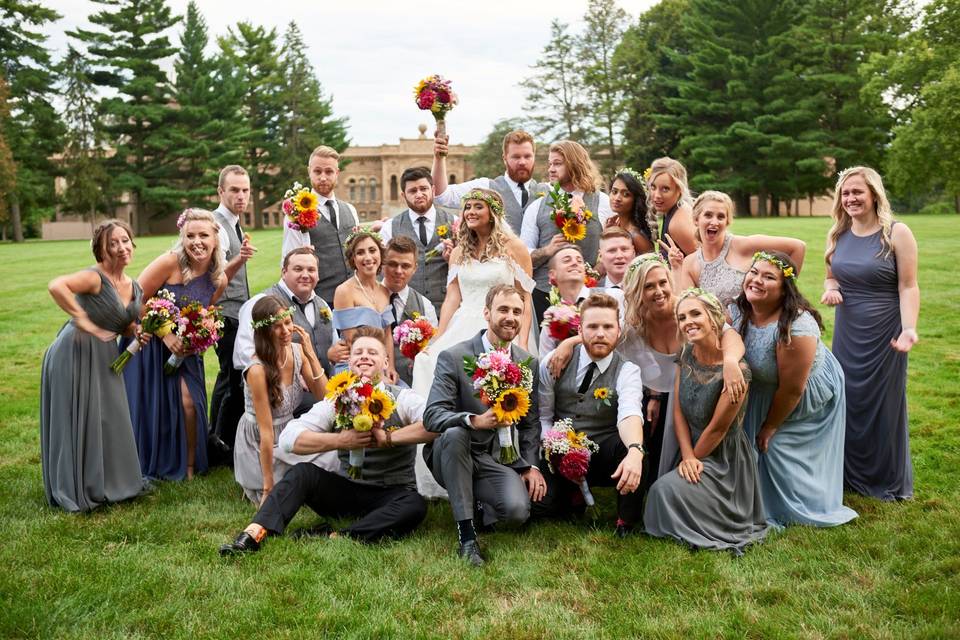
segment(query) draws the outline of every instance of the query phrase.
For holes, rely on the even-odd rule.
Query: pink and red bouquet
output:
[[[464,371],[471,376],[476,395],[484,404],[492,408],[499,423],[506,426],[496,428],[500,447],[500,462],[510,464],[519,458],[519,453],[513,442],[512,427],[529,412],[531,404],[530,397],[533,386],[533,374],[531,368],[531,357],[519,363],[513,362],[508,349],[495,349],[476,356],[464,356]]]
[[[222,334],[224,322],[220,307],[214,305],[206,306],[197,301],[192,301],[180,309],[180,317],[177,324],[176,333],[181,339],[185,348],[190,350],[194,354],[201,354],[218,342]],[[171,375],[182,363],[185,357],[171,355],[164,366],[164,372]]]
[[[421,110],[430,111],[439,123],[443,121],[446,113],[450,111],[457,104],[458,99],[451,87],[451,82],[435,74],[421,80],[416,86],[414,90],[416,104]]]
[[[396,326],[393,332],[394,343],[399,347],[401,354],[407,358],[412,359],[426,347],[435,333],[435,329],[427,319],[414,312],[414,318],[405,320]]]
[[[592,453],[599,450],[598,445],[588,438],[584,432],[578,432],[573,429],[572,420],[568,418],[555,421],[552,427],[546,431],[542,439],[542,445],[545,458],[551,471],[560,475],[578,485],[588,507],[593,507],[595,502],[587,483],[586,478]]]
[[[545,311],[543,320],[541,324],[541,329],[546,332],[558,343],[568,338],[579,334],[580,326],[580,314],[577,304],[561,299],[558,289],[554,286],[550,291],[549,299],[551,306]]]
[[[180,310],[175,303],[175,295],[166,289],[162,289],[145,303],[146,312],[141,320],[141,333],[162,338],[175,329],[180,316]],[[141,350],[141,344],[139,340],[133,340],[110,367],[113,372],[120,375],[133,356]]]
[[[588,288],[594,288],[598,286],[601,279],[601,276],[595,268],[588,263],[585,263],[585,274],[584,285]]]
[[[394,397],[385,389],[366,377],[360,376],[348,370],[334,376],[327,381],[325,400],[333,402],[335,413],[334,429],[338,431],[352,429],[363,432],[369,431],[376,426],[382,426],[394,411],[396,404]],[[362,470],[366,449],[350,449],[348,456],[348,476],[358,479],[362,477]]]
[[[304,232],[316,226],[319,218],[318,205],[318,197],[308,188],[303,186],[298,182],[294,182],[293,186],[285,192],[281,208],[287,220],[287,226],[291,229]]]

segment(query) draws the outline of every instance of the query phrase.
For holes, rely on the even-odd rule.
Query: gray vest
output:
[[[381,485],[406,487],[416,489],[415,464],[417,445],[402,445],[391,448],[367,448],[364,455],[362,474],[360,481]],[[340,450],[338,454],[340,461],[340,473],[346,476],[349,465],[348,450]],[[385,423],[384,427],[403,427],[396,410]],[[391,385],[383,385],[386,389],[395,399],[399,397],[401,388]]]
[[[597,388],[606,387],[614,394],[619,373],[624,361],[618,353],[614,352],[612,361],[604,373],[596,373],[589,387],[583,394],[579,394],[576,379],[581,350],[577,348],[573,357],[555,384],[555,419],[572,418],[575,430],[584,432],[591,438],[609,433],[617,430],[618,398],[614,395],[607,406],[593,396]]]
[[[424,316],[425,312],[422,295],[411,287],[409,287],[408,296],[403,315],[399,320],[401,322],[407,319],[412,319],[414,313]],[[400,376],[401,380],[412,387],[412,381],[413,361],[401,354],[399,347],[395,347],[395,367]]]
[[[502,175],[490,181],[489,187],[500,194],[504,204],[506,219],[514,233],[519,237],[521,230],[524,210],[517,198],[516,194],[504,175]],[[539,183],[533,182],[528,189],[528,204],[537,199],[537,193],[544,190],[544,185]]]
[[[327,351],[332,342],[332,313],[327,305],[319,296],[315,296],[311,302],[314,308],[315,316],[315,323],[312,328],[305,315],[286,292],[278,284],[264,291],[265,294],[275,296],[284,302],[287,307],[292,306],[294,310],[292,318],[295,324],[306,330],[311,337],[315,352],[327,376],[333,375],[333,369],[327,357]],[[321,311],[326,309],[326,314]]]
[[[222,309],[225,316],[237,320],[239,316],[239,308],[250,298],[247,277],[246,265],[244,263],[229,282],[222,296],[218,302]],[[229,245],[226,252],[226,258],[228,262],[238,255],[241,247],[242,239],[238,238],[235,227],[224,215],[220,210],[214,210],[214,218],[226,232],[229,238]]]
[[[586,262],[592,265],[596,263],[599,249],[599,239],[603,230],[598,216],[599,193],[595,191],[584,195],[585,207],[595,214],[587,225],[587,233],[585,238],[575,243],[580,249]],[[537,215],[536,223],[539,231],[539,239],[538,248],[543,248],[549,244],[553,236],[559,232],[557,225],[549,218],[552,211],[550,198],[547,196],[542,199]],[[536,281],[536,288],[545,291],[550,291],[549,276],[549,261],[534,269],[533,276]]]
[[[449,230],[446,239],[450,239],[452,235],[452,225],[454,218],[445,212],[435,208],[436,214],[434,233],[426,246],[419,241],[419,230],[410,219],[409,210],[405,210],[392,219],[392,232],[394,236],[402,235],[413,239],[418,248],[418,268],[409,282],[409,286],[415,289],[430,300],[438,310],[442,305],[445,297],[447,283],[448,263],[439,256],[432,257],[427,263],[424,257],[426,252],[436,246],[441,240],[436,233],[436,228],[445,224]]]
[[[321,212],[317,224],[307,232],[320,264],[319,278],[314,291],[332,307],[335,289],[352,275],[352,270],[347,266],[345,256],[345,242],[354,225],[348,204],[337,199],[337,225],[336,231]]]

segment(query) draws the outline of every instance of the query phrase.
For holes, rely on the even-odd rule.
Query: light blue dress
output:
[[[364,326],[372,326],[380,329],[391,326],[394,320],[392,305],[388,307],[379,313],[370,307],[359,306],[342,309],[334,309],[332,316],[334,328],[342,335],[344,331]],[[348,362],[339,362],[334,364],[334,374],[339,374],[348,369]]]
[[[807,382],[797,406],[781,425],[771,439],[766,453],[759,454],[758,469],[764,507],[768,521],[781,525],[802,524],[825,527],[843,524],[857,517],[858,513],[843,505],[843,459],[846,409],[843,372],[837,360],[820,339],[820,330],[814,318],[804,310],[791,326],[791,337],[812,336],[818,338],[817,350]],[[754,444],[756,436],[767,415],[779,384],[776,350],[779,324],[774,322],[759,328],[749,323],[744,335],[745,358],[754,374],[743,427]],[[732,325],[739,330],[740,310],[731,304]]]

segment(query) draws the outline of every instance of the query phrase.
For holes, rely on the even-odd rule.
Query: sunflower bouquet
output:
[[[492,408],[499,423],[506,426],[496,428],[500,447],[500,462],[510,464],[519,458],[517,447],[513,444],[512,426],[527,414],[531,404],[530,397],[533,386],[533,374],[531,368],[531,357],[517,363],[513,362],[507,350],[494,349],[475,357],[464,356],[464,371],[471,376],[476,395],[484,404]]]
[[[573,210],[571,195],[562,189],[559,182],[552,184],[545,196],[550,198],[553,211],[550,215],[551,219],[568,242],[576,242],[586,237],[587,225],[595,214],[585,207],[580,207],[577,211]]]
[[[593,507],[595,503],[586,479],[592,454],[599,450],[598,445],[587,437],[585,433],[575,431],[571,418],[554,421],[554,425],[543,434],[542,443],[545,458],[551,471],[560,475],[578,485],[588,507]]]
[[[175,295],[166,289],[162,289],[145,303],[146,312],[141,321],[141,329],[143,334],[147,334],[162,338],[175,329],[180,316],[180,310],[175,303]],[[136,353],[142,348],[139,340],[133,340],[110,367],[115,374],[120,375],[125,367]]]
[[[359,376],[351,371],[345,371],[330,378],[327,383],[325,399],[334,403],[335,415],[334,429],[338,431],[352,429],[363,432],[369,431],[376,426],[382,426],[395,410],[395,398],[382,387],[378,386],[368,378]],[[365,453],[365,449],[350,449],[349,454],[348,476],[355,479],[361,479]]]
[[[192,354],[200,355],[219,341],[222,335],[224,324],[221,308],[215,305],[205,306],[197,301],[192,301],[180,309],[180,316],[176,326],[176,333],[182,340],[186,348],[190,350]],[[164,365],[164,372],[169,375],[175,372],[186,358],[172,354]]]
[[[452,89],[450,81],[445,79],[441,76],[436,74],[427,77],[418,82],[414,89],[414,95],[417,106],[422,110],[431,112],[437,124],[437,130],[441,135],[445,134],[445,116],[458,102],[458,98]]]
[[[298,182],[294,182],[293,186],[285,192],[281,208],[287,220],[287,226],[292,229],[305,232],[316,226],[319,218],[318,207],[318,198],[309,188],[305,187]]]

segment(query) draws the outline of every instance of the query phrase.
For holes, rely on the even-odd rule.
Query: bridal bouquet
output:
[[[195,354],[201,354],[218,342],[222,334],[224,322],[220,307],[214,305],[206,306],[197,301],[193,301],[180,309],[180,315],[176,328],[176,333],[182,340],[185,347],[189,349]],[[171,375],[182,363],[185,357],[171,355],[164,366],[164,372]]]
[[[145,304],[146,312],[141,322],[141,332],[161,338],[167,335],[175,328],[180,316],[180,310],[175,303],[175,295],[166,289],[161,289],[155,296],[150,298]],[[116,374],[120,375],[125,367],[136,353],[141,349],[141,343],[137,340],[133,340],[126,349],[110,366],[111,370]]]
[[[558,473],[565,478],[578,485],[588,507],[593,507],[595,502],[588,485],[586,478],[592,453],[599,450],[598,445],[589,439],[584,432],[578,432],[573,429],[572,420],[568,418],[555,421],[552,427],[545,432],[542,441],[544,454],[551,472]]]
[[[549,299],[551,306],[545,311],[541,329],[548,332],[551,337],[559,343],[568,338],[579,334],[580,324],[580,315],[576,304],[561,299],[559,292],[555,286],[550,290]]]
[[[334,430],[352,429],[363,432],[369,431],[375,426],[382,426],[395,410],[395,400],[391,394],[368,378],[359,376],[349,370],[331,377],[327,382],[325,399],[333,403],[335,412]],[[351,449],[348,454],[349,458],[348,474],[351,478],[358,479],[362,477],[362,470],[366,449]]]
[[[287,220],[287,226],[294,230],[305,232],[316,226],[319,218],[318,207],[318,198],[309,188],[302,185],[298,182],[294,182],[293,186],[285,192],[281,208]]]
[[[427,319],[414,312],[412,319],[405,320],[396,326],[393,332],[394,343],[399,347],[401,354],[407,358],[412,359],[426,347],[436,331]]]
[[[550,189],[545,195],[550,198],[551,204],[553,210],[550,217],[567,241],[574,242],[581,240],[586,237],[587,223],[592,219],[594,214],[585,207],[580,207],[577,211],[573,211],[571,195],[561,188],[559,182],[551,185]]]
[[[414,88],[415,101],[420,110],[430,111],[436,120],[438,133],[445,134],[445,116],[458,102],[457,95],[452,91],[451,82],[435,74],[421,80]]]
[[[507,425],[496,429],[500,447],[500,463],[509,464],[519,459],[517,447],[513,444],[512,426],[527,414],[531,406],[530,397],[533,386],[533,374],[531,370],[531,357],[519,363],[513,362],[508,350],[495,349],[475,357],[471,356],[464,356],[464,371],[471,376],[476,395],[484,404],[493,409],[499,423]]]

